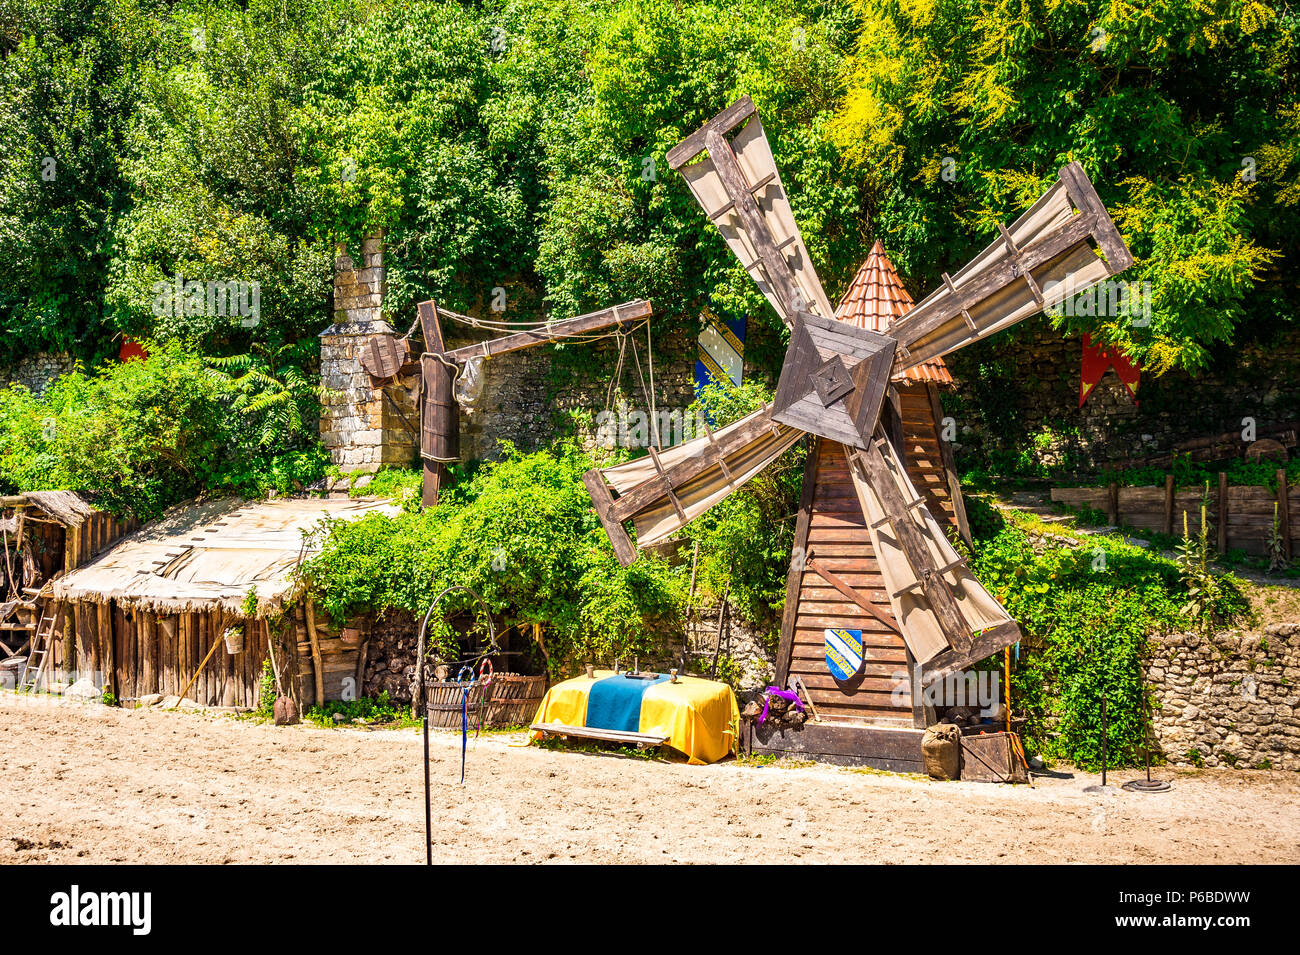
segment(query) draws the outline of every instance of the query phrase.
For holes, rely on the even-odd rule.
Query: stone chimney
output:
[[[374,472],[385,466],[410,466],[418,455],[418,373],[377,386],[357,359],[373,338],[395,334],[383,314],[383,301],[386,290],[386,272],[383,262],[383,232],[362,240],[362,263],[359,268],[341,243],[336,250],[334,282],[334,323],[320,335],[322,382],[330,393],[322,405],[321,437],[333,460],[344,472]]]

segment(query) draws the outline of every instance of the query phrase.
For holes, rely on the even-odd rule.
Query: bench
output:
[[[603,741],[626,745],[633,745],[642,750],[663,745],[669,738],[664,735],[646,734],[617,730],[571,726],[553,723],[537,723],[530,726],[531,730],[542,734],[543,738],[556,736]]]

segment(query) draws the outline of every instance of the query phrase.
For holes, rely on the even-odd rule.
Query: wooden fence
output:
[[[1266,555],[1272,530],[1275,504],[1281,525],[1279,529],[1286,559],[1292,558],[1292,541],[1300,535],[1300,486],[1288,486],[1285,470],[1278,469],[1276,493],[1262,486],[1229,486],[1226,473],[1219,472],[1217,487],[1212,484],[1209,491],[1209,518],[1219,553],[1238,548],[1252,555]],[[1051,500],[1074,507],[1088,506],[1106,514],[1110,523],[1181,536],[1185,512],[1189,530],[1194,536],[1200,532],[1200,510],[1205,489],[1193,487],[1175,489],[1173,475],[1168,475],[1164,487],[1121,487],[1115,484],[1100,488],[1052,488]]]

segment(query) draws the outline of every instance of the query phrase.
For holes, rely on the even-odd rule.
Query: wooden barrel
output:
[[[422,368],[426,395],[421,412],[421,454],[426,460],[443,463],[459,461],[459,409],[453,394],[454,371],[452,367],[432,355],[425,354],[422,358]]]

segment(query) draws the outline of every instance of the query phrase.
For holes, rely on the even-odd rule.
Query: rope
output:
[[[651,412],[650,421],[652,440],[656,448],[661,448],[661,444],[657,419],[654,409],[654,400],[651,391],[647,387],[645,375],[642,371],[635,339],[632,338],[632,349],[638,375],[644,395]]]
[[[624,363],[628,335],[620,328],[616,328],[616,335],[619,341],[619,353],[615,371],[607,387],[604,411],[611,411],[612,395],[616,387],[621,385],[621,380]]]

